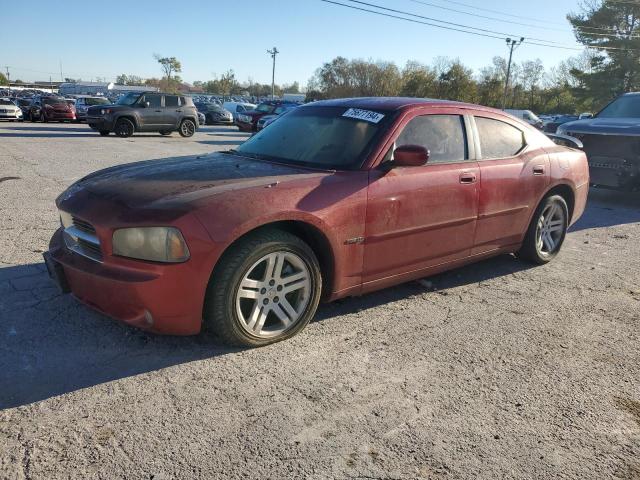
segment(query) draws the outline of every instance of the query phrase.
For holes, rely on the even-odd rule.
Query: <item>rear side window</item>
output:
[[[179,105],[179,97],[174,95],[166,95],[165,98],[165,107],[178,107]]]
[[[507,123],[498,120],[482,117],[475,117],[475,121],[477,126],[480,142],[482,159],[493,159],[513,157],[519,153],[525,145],[524,135],[522,131]]]
[[[441,163],[463,161],[467,159],[467,151],[463,118],[458,115],[427,115],[413,118],[406,126],[396,141],[396,146],[409,145],[419,145],[425,147],[430,153],[429,163]]]

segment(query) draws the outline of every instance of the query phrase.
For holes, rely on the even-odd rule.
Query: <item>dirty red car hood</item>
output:
[[[124,205],[130,208],[157,208],[186,207],[200,199],[239,189],[264,186],[278,182],[300,178],[325,174],[307,169],[250,159],[230,154],[215,153],[209,155],[146,161],[112,167],[92,173],[75,183],[59,196],[57,200],[58,207],[64,209],[64,203],[92,198]]]

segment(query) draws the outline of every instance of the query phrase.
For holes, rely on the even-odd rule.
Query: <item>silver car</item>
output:
[[[105,105],[113,103],[108,99],[104,97],[92,96],[78,96],[75,103],[76,113],[76,119],[79,121],[86,120],[87,116],[87,111],[89,107],[97,105]]]
[[[0,98],[0,120],[19,121],[23,121],[23,116],[22,111],[13,101],[8,98]]]

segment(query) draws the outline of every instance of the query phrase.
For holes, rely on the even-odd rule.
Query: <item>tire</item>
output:
[[[297,236],[277,229],[266,229],[252,234],[240,240],[227,251],[215,268],[208,286],[205,304],[205,324],[227,344],[240,346],[259,347],[290,338],[305,328],[317,310],[322,288],[322,278],[317,258],[311,248]]]
[[[558,255],[566,236],[569,220],[569,216],[567,204],[563,197],[559,195],[551,195],[543,199],[535,212],[521,248],[517,253],[520,258],[540,265],[548,263]]]
[[[114,131],[116,135],[122,138],[127,138],[132,136],[135,130],[135,127],[132,121],[126,118],[121,118],[116,122],[115,126]]]
[[[164,130],[163,131],[159,131],[160,135],[166,136],[171,135],[172,131],[168,131]]]
[[[184,119],[181,123],[179,129],[178,128],[179,133],[181,136],[186,138],[190,137],[194,135],[196,129],[196,125],[192,120],[188,119]]]
[[[108,136],[110,133],[110,131],[106,130],[103,130],[99,131],[99,133],[101,136]]]

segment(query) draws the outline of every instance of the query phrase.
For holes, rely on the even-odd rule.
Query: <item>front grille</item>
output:
[[[80,219],[74,216],[72,216],[72,220],[74,225],[75,226],[79,229],[91,234],[95,234],[96,233],[95,229],[90,223]]]
[[[72,224],[64,229],[64,240],[68,249],[78,254],[96,261],[101,262],[103,258],[100,242],[96,234],[96,230],[91,223],[73,216],[72,217]]]

